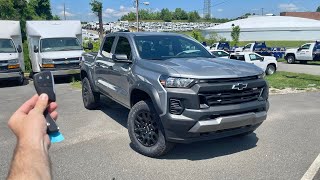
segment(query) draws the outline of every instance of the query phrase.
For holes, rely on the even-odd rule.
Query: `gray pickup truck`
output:
[[[157,157],[163,155],[173,148],[175,143],[189,143],[197,141],[208,140],[232,136],[242,136],[250,134],[266,120],[269,107],[268,96],[268,86],[264,78],[264,72],[259,68],[251,64],[230,60],[215,58],[199,43],[188,36],[171,33],[130,33],[121,32],[108,34],[104,39],[98,53],[84,53],[81,64],[82,93],[84,105],[87,109],[96,109],[99,105],[100,95],[104,95],[130,109],[128,117],[128,132],[134,149],[141,154],[151,157]],[[91,43],[88,48],[93,48]]]

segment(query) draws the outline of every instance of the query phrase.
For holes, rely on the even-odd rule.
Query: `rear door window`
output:
[[[242,61],[245,61],[245,56],[243,55],[231,55],[230,58],[231,59]]]
[[[112,58],[111,57],[112,55],[111,54],[112,46],[114,42],[115,38],[116,37],[106,37],[104,44],[102,48],[102,54],[106,57]]]

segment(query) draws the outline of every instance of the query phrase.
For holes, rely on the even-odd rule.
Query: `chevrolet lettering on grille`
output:
[[[238,83],[239,84],[234,84],[232,88],[232,89],[237,90],[242,90],[246,88],[247,88],[248,84]]]

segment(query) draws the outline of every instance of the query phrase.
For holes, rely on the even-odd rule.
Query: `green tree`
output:
[[[240,28],[239,26],[234,26],[233,25],[231,34],[233,45],[234,45],[236,46],[239,42],[241,29]]]
[[[161,10],[161,15],[160,16],[163,21],[167,22],[171,22],[172,20],[172,14],[168,8],[165,8]]]
[[[99,32],[100,38],[102,41],[104,32],[103,27],[102,12],[102,10],[103,6],[101,1],[97,0],[91,0],[91,2],[90,3],[92,12],[96,14],[98,16],[99,20]]]
[[[192,37],[198,41],[201,42],[203,42],[205,39],[201,33],[200,31],[193,30],[191,36]]]
[[[197,11],[191,11],[193,12],[189,12],[188,15],[188,21],[191,22],[195,22],[201,19],[201,18]]]
[[[316,11],[316,12],[320,12],[320,6],[319,6]]]
[[[13,1],[11,0],[0,0],[0,19],[6,20],[15,19],[15,18],[17,14],[16,15],[16,10],[14,8]]]
[[[30,0],[29,3],[33,8],[37,16],[38,16],[42,19],[48,20],[52,20],[53,18],[53,14],[52,16],[51,9],[50,0]],[[21,0],[17,0],[17,1],[21,1]],[[22,0],[22,1],[26,1],[24,0]]]
[[[187,20],[188,18],[188,14],[184,10],[180,8],[176,8],[174,12],[172,13],[173,15],[173,19],[178,20]]]
[[[61,20],[61,19],[58,15],[54,15],[53,18],[53,20]]]

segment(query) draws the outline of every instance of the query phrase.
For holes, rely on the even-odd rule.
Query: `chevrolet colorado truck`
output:
[[[108,34],[104,39],[98,53],[83,53],[81,67],[82,93],[84,106],[88,109],[95,109],[99,106],[100,96],[104,95],[124,106],[130,110],[127,122],[128,131],[134,150],[149,157],[158,157],[165,154],[172,149],[175,143],[189,143],[197,141],[208,140],[232,136],[243,136],[251,133],[260,126],[267,117],[269,106],[268,98],[269,92],[267,83],[264,79],[264,71],[254,65],[238,61],[227,61],[223,59],[216,58],[197,41],[188,36],[171,33],[147,33],[143,32],[133,33],[120,32]],[[91,43],[88,48],[92,49]]]

